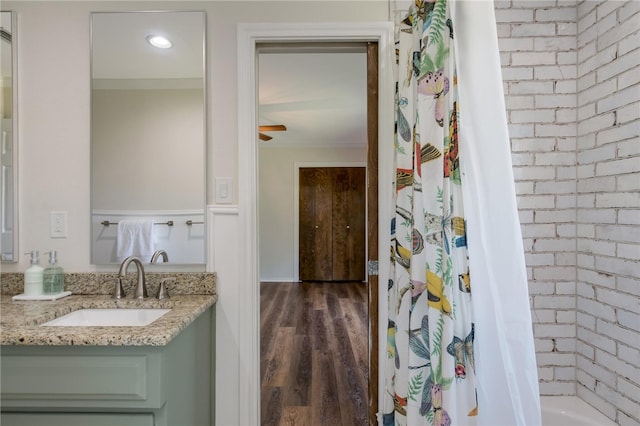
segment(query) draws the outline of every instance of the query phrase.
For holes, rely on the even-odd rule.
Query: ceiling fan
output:
[[[285,125],[279,124],[281,125],[263,125],[259,126],[259,139],[263,141],[268,141],[272,139],[272,137],[261,132],[283,131],[286,131],[287,129]]]

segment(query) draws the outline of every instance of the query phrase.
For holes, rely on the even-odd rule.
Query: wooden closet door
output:
[[[365,168],[336,168],[334,172],[333,212],[333,239],[332,243],[333,265],[333,280],[350,281],[363,281],[365,277]]]
[[[332,204],[333,178],[331,169],[325,168],[299,168],[300,193],[299,202],[299,279],[303,281],[309,280],[328,281],[332,280]]]
[[[365,168],[333,168],[303,168],[299,169],[300,187],[299,226],[299,280],[304,281],[363,281],[365,276]]]

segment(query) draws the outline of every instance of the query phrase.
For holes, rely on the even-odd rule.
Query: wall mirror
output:
[[[126,255],[136,255],[149,263],[149,251],[161,249],[168,253],[169,265],[192,264],[205,265],[205,206],[206,200],[205,139],[205,11],[146,11],[142,12],[95,12],[91,14],[91,165],[92,263],[98,265],[120,263]]]
[[[18,204],[17,195],[17,169],[18,163],[17,128],[17,61],[16,18],[15,13],[3,10],[0,14],[0,114],[0,168],[0,261],[5,262],[15,262],[19,259],[17,225],[18,215],[17,208]]]

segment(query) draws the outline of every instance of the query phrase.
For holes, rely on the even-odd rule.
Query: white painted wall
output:
[[[295,183],[296,176],[295,169],[297,163],[331,163],[332,165],[357,163],[366,164],[366,148],[309,148],[305,149],[287,148],[272,148],[264,147],[259,150],[259,176],[258,180],[259,202],[259,223],[260,281],[291,281],[298,276],[294,262],[297,246],[295,242],[294,227],[296,221],[295,212],[296,193],[297,187]]]

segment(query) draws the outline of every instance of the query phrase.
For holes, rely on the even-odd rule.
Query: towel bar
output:
[[[154,223],[154,225],[162,225],[173,226],[175,222],[171,221],[166,221],[168,222]],[[116,225],[118,224],[118,222],[102,221],[101,223],[103,226]]]
[[[194,224],[204,224],[204,222],[196,222],[191,220],[187,220],[186,223],[189,227],[190,226]]]

